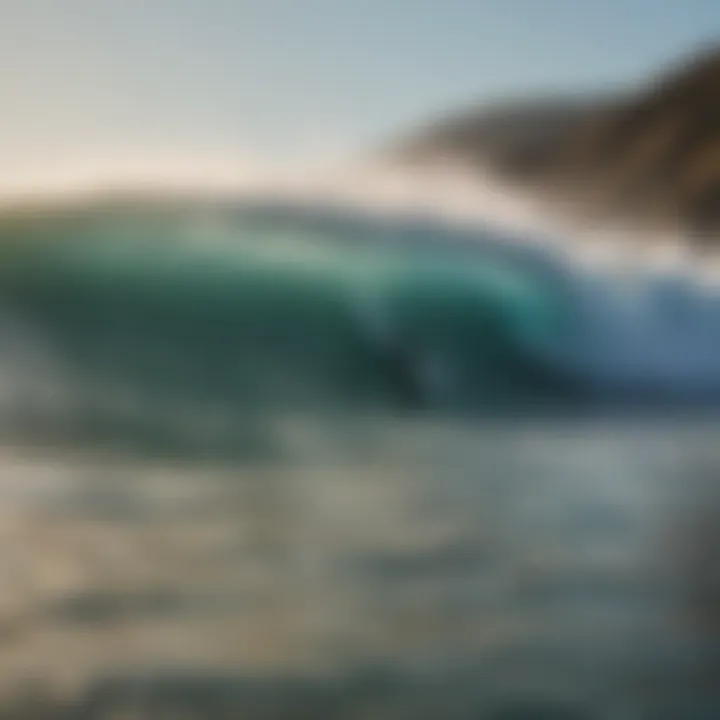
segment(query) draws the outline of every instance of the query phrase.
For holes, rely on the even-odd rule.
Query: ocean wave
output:
[[[636,275],[624,278],[580,265],[560,247],[517,232],[448,223],[436,215],[380,214],[331,202],[251,197],[236,200],[128,201],[66,206],[63,212],[27,213],[4,220],[0,282],[0,417],[7,428],[41,428],[81,435],[161,432],[229,436],[240,419],[280,411],[464,414],[545,413],[664,404],[713,405],[720,400],[720,297],[689,277]]]

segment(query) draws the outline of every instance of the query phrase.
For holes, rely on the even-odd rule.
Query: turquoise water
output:
[[[720,302],[693,283],[669,278],[621,280],[581,270],[557,251],[480,229],[462,231],[437,222],[386,218],[318,207],[190,202],[92,205],[5,218],[1,228],[0,337],[6,341],[0,355],[0,417],[11,430],[75,435],[80,440],[141,438],[149,445],[204,426],[204,443],[217,427],[215,445],[232,444],[236,426],[250,416],[289,412],[492,417],[673,411],[720,407]]]
[[[62,412],[80,425],[131,424],[125,403],[146,419],[156,413],[214,414],[230,423],[242,413],[274,410],[377,412],[503,412],[562,405],[573,398],[574,384],[542,360],[535,349],[559,343],[571,319],[559,274],[526,253],[491,244],[483,235],[463,237],[441,228],[277,208],[157,209],[75,213],[58,219],[19,222],[5,244],[0,292],[5,324],[0,327],[16,351],[5,358],[6,375],[26,375],[29,354],[43,365],[43,383],[29,382],[32,398],[16,399],[13,414],[33,406],[36,424]]]

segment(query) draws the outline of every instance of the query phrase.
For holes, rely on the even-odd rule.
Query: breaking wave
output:
[[[683,272],[623,277],[579,262],[566,242],[544,242],[544,234],[455,212],[453,218],[417,201],[374,203],[371,192],[344,194],[337,185],[335,194],[318,192],[252,193],[231,200],[178,193],[171,199],[137,197],[8,210],[0,228],[3,260],[0,278],[0,416],[10,432],[37,430],[81,437],[185,433],[228,438],[243,418],[281,412],[480,414],[493,415],[645,409],[668,404],[711,407],[720,399],[720,296]]]

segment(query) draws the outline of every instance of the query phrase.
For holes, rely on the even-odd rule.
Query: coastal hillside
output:
[[[471,110],[437,121],[402,139],[392,150],[392,155],[406,165],[421,166],[439,160],[450,160],[472,171],[497,174],[498,178],[551,200],[563,203],[564,208],[582,217],[678,230],[702,239],[720,233],[720,47],[660,69],[637,88],[614,95],[548,98],[511,103],[489,109]]]

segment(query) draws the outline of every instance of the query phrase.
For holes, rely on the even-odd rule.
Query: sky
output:
[[[614,83],[630,83],[700,46],[720,39],[720,0],[0,0],[0,87],[2,106],[0,165],[6,181],[61,176],[74,171],[105,172],[231,173],[242,165],[301,162],[359,152],[445,111],[516,95],[559,90],[590,90]]]

